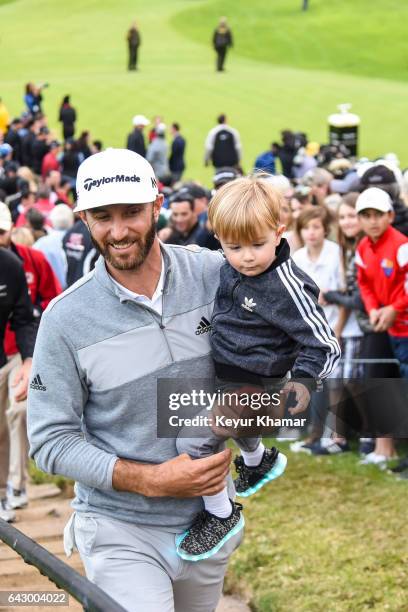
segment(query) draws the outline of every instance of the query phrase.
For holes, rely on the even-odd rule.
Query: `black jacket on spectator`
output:
[[[22,140],[17,130],[12,127],[10,127],[4,138],[4,142],[8,144],[13,147],[13,160],[22,165]]]
[[[22,156],[22,164],[31,168],[32,164],[33,157],[32,150],[34,141],[36,140],[35,135],[32,131],[28,131],[26,135],[23,137],[22,142],[21,154]]]
[[[6,364],[7,360],[3,347],[5,331],[8,322],[10,321],[11,325],[11,329],[15,332],[17,345],[23,360],[33,355],[37,329],[37,324],[34,318],[33,311],[33,307],[30,299],[24,270],[21,261],[12,253],[5,249],[0,248],[0,368]]]
[[[36,174],[41,175],[42,163],[43,159],[49,150],[49,145],[43,140],[35,139],[32,145],[32,169]]]
[[[76,178],[77,173],[80,163],[80,159],[78,153],[73,150],[65,151],[63,155],[61,163],[63,176],[66,176],[72,178]]]
[[[198,221],[191,229],[188,233],[181,233],[174,229],[169,237],[164,243],[170,244],[179,245],[183,246],[191,244],[197,244],[197,237],[200,233],[202,229]]]
[[[392,224],[393,227],[408,237],[408,209],[402,201],[398,199],[398,200],[393,201],[393,205],[395,216],[394,222]]]
[[[94,247],[88,230],[82,221],[78,219],[71,229],[66,232],[63,239],[63,248],[65,252],[67,260],[67,285],[68,287],[81,278],[87,273],[92,270],[99,255]]]
[[[169,168],[171,172],[183,172],[185,169],[184,155],[186,143],[185,139],[179,134],[174,139],[171,145],[171,151],[169,159]]]
[[[144,139],[143,134],[140,129],[134,129],[129,135],[127,141],[127,146],[126,148],[139,154],[145,157],[146,155],[146,148]]]
[[[63,136],[65,140],[74,136],[75,128],[76,116],[76,112],[74,108],[68,104],[64,104],[60,109],[59,116],[59,120],[63,125]]]

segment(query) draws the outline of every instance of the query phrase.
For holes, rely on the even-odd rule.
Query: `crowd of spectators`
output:
[[[408,213],[408,172],[403,171],[396,156],[390,153],[373,160],[352,157],[344,145],[321,144],[310,141],[305,133],[282,130],[280,142],[274,142],[245,170],[262,172],[283,196],[281,219],[294,261],[311,276],[321,290],[320,301],[343,348],[343,363],[326,392],[314,393],[311,404],[312,425],[308,438],[292,443],[292,450],[318,455],[344,453],[350,450],[349,435],[360,432],[360,448],[365,462],[384,467],[396,454],[393,436],[387,434],[386,425],[373,432],[367,424],[367,411],[356,398],[355,380],[364,377],[407,378],[407,327]],[[57,113],[61,126],[61,139],[52,131],[42,110],[42,89],[29,83],[24,98],[26,111],[12,119],[0,98],[0,246],[14,250],[25,266],[31,298],[39,315],[52,298],[92,269],[98,254],[82,221],[74,218],[75,184],[78,167],[84,159],[102,150],[102,143],[91,138],[89,130],[76,134],[77,113],[66,94]],[[184,182],[186,142],[176,121],[168,129],[162,117],[156,116],[148,133],[149,119],[140,114],[133,117],[133,127],[124,145],[147,158],[152,165],[165,198],[157,229],[162,242],[183,245],[195,244],[212,249],[219,249],[220,245],[208,221],[208,205],[214,191],[243,174],[243,150],[239,131],[229,125],[225,114],[220,115],[204,141],[204,164],[214,166],[213,184],[205,186],[190,179]],[[9,478],[10,498],[16,508],[25,500],[26,467],[20,465]],[[396,469],[408,476],[408,462],[403,460]],[[375,251],[383,243],[392,245],[376,258]],[[379,238],[373,239],[372,226],[378,224],[381,230]],[[348,413],[350,401],[355,405],[351,428]],[[368,204],[362,204],[361,195],[367,192]],[[13,344],[8,352],[9,358],[16,349]],[[334,380],[344,381],[337,388]]]

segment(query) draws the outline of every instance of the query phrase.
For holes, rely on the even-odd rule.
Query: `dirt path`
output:
[[[55,485],[45,484],[43,485],[33,485],[29,487],[30,504],[26,509],[17,511],[17,519],[14,526],[68,564],[79,573],[83,574],[83,568],[79,555],[76,551],[69,559],[64,555],[62,540],[63,529],[72,511],[70,507],[70,500],[63,497]],[[35,567],[25,564],[19,555],[6,545],[0,542],[0,591],[8,590],[17,591],[21,590],[26,591],[57,591],[57,587],[45,577],[41,575]],[[217,608],[217,612],[249,612],[248,608],[241,602],[231,597],[224,597]],[[14,607],[0,607],[0,611],[31,610],[38,612],[49,612],[50,606]],[[69,602],[69,611],[82,610],[81,605],[71,596]],[[67,607],[54,606],[58,609],[66,611]]]

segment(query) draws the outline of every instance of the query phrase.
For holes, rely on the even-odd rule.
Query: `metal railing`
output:
[[[46,576],[60,588],[66,591],[82,604],[84,609],[90,612],[126,612],[124,608],[114,601],[111,597],[90,581],[43,547],[4,520],[0,519],[0,539],[21,556],[26,563],[35,566],[42,574]]]

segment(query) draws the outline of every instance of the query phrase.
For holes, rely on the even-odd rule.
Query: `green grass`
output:
[[[285,476],[272,483],[254,496],[245,500],[246,536],[244,543],[234,555],[230,564],[227,585],[230,590],[239,592],[248,598],[254,611],[261,612],[327,612],[341,612],[370,610],[381,611],[402,611],[408,609],[408,592],[405,575],[405,567],[408,560],[408,536],[406,524],[407,481],[399,481],[371,466],[359,466],[356,453],[333,457],[312,457],[301,454],[294,454],[288,451],[288,466]],[[289,445],[279,442],[280,449],[284,450]]]
[[[280,129],[287,127],[307,131],[312,140],[327,141],[326,117],[342,102],[349,101],[362,119],[360,152],[374,157],[389,151],[397,152],[404,164],[408,164],[408,140],[400,136],[408,131],[406,104],[408,85],[403,79],[407,64],[406,60],[393,61],[394,54],[407,43],[403,32],[407,8],[404,0],[394,0],[400,12],[388,10],[391,0],[373,1],[369,12],[362,0],[341,0],[332,11],[336,16],[341,6],[360,8],[353,22],[348,41],[329,30],[327,8],[335,6],[333,0],[311,0],[311,14],[301,15],[300,0],[246,1],[205,2],[154,0],[150,3],[140,0],[71,0],[70,5],[52,0],[17,0],[1,6],[0,70],[2,85],[0,94],[13,115],[22,111],[23,83],[49,81],[51,87],[45,91],[44,107],[51,126],[58,135],[57,108],[64,94],[70,93],[79,114],[78,130],[90,128],[93,138],[100,137],[106,146],[123,146],[133,115],[140,112],[150,116],[161,114],[166,122],[179,121],[187,138],[187,176],[210,184],[212,172],[202,166],[204,138],[220,112],[226,112],[232,124],[240,130],[244,148],[244,168],[250,170],[257,154],[278,138]],[[218,75],[214,70],[214,53],[208,41],[219,13],[228,13],[236,35],[236,46],[227,59],[228,73]],[[126,72],[125,32],[134,17],[139,21],[143,39],[140,54],[140,73]],[[306,18],[317,26],[321,19],[328,40],[323,61],[307,41],[308,31],[299,20]],[[363,65],[363,56],[369,55],[373,73],[382,78],[345,74],[348,58],[359,58],[354,67]],[[280,39],[280,61],[269,37],[281,20],[284,25],[280,37],[286,32],[287,47]],[[355,35],[362,28],[378,32],[376,48],[371,47]],[[260,8],[265,25],[253,25]],[[392,16],[388,38],[380,34]],[[347,53],[336,50],[341,43],[350,46]],[[345,22],[343,31],[351,28],[350,22]],[[275,16],[270,12],[280,6]]]
[[[408,39],[406,33],[406,24],[408,17],[408,3],[397,0],[310,0],[308,12],[300,11],[302,0],[253,0],[249,3],[232,0],[218,0],[195,5],[174,16],[173,23],[179,31],[204,44],[209,44],[209,24],[215,25],[221,15],[227,15],[236,39],[236,53],[255,60],[286,66],[301,68],[332,71],[371,77],[408,81]]]

